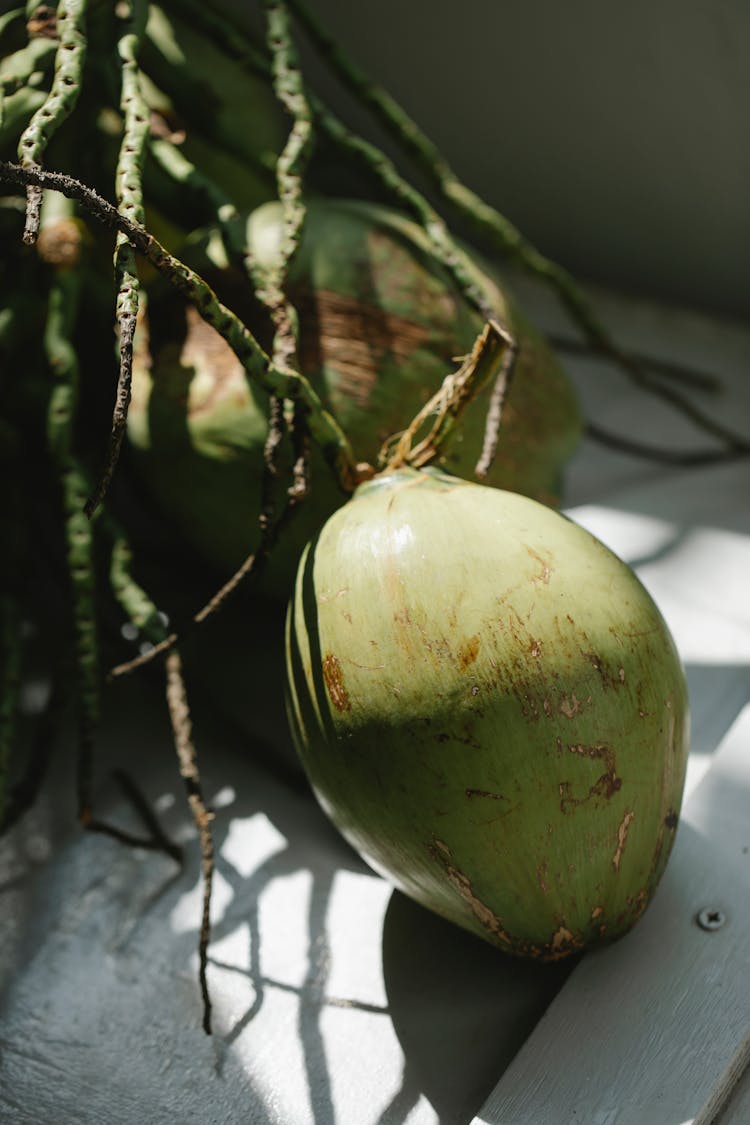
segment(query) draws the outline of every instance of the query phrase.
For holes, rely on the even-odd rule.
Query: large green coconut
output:
[[[521,496],[460,481],[433,470],[403,470],[362,485],[349,503],[332,516],[302,557],[288,617],[287,651],[289,714],[295,741],[319,801],[348,840],[369,862],[415,900],[514,954],[551,960],[619,936],[641,916],[665,867],[677,825],[687,759],[688,717],[685,677],[664,619],[632,571],[589,533],[552,510]]]
[[[430,254],[424,231],[397,213],[360,202],[320,201],[311,203],[303,240],[290,271],[289,288],[300,315],[300,366],[351,439],[357,458],[375,462],[382,443],[407,425],[473,343],[482,326],[481,318]],[[164,317],[159,302],[152,300],[150,345],[143,327],[135,367],[129,432],[145,482],[165,514],[200,553],[228,575],[257,543],[263,444],[266,434],[267,398],[249,388],[241,367],[219,336],[190,307]],[[499,318],[510,324],[521,345],[516,374],[507,402],[499,451],[487,482],[554,503],[559,498],[562,468],[580,439],[581,421],[576,397],[556,358],[491,278],[469,263],[490,291]],[[303,544],[344,499],[321,458],[315,458],[311,499],[275,555],[272,570],[273,587],[287,596]],[[490,386],[464,415],[459,437],[446,450],[445,467],[469,478],[480,455]],[[268,204],[251,214],[247,226],[249,248],[262,266],[277,261],[282,230],[280,205]],[[211,276],[228,302],[234,304],[268,344],[268,323],[227,268]]]

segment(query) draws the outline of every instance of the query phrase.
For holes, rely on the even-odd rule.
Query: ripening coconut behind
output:
[[[550,961],[618,937],[640,918],[664,870],[677,827],[688,752],[688,708],[684,674],[668,628],[653,601],[632,571],[586,530],[527,497],[460,481],[440,472],[408,469],[388,473],[360,487],[351,501],[331,517],[303,554],[288,615],[287,646],[288,713],[297,749],[321,804],[350,843],[408,896],[511,953]]]
[[[375,462],[382,443],[405,427],[473,345],[482,320],[431,255],[424,231],[397,212],[359,202],[311,201],[303,240],[291,267],[289,289],[300,315],[300,366],[350,438],[358,459]],[[141,479],[167,518],[203,557],[225,575],[237,567],[256,544],[268,402],[265,395],[248,387],[244,373],[226,343],[190,308],[160,296],[152,293],[150,314],[139,330],[128,432]],[[554,355],[509,300],[496,281],[467,258],[471,270],[487,285],[500,318],[510,324],[521,345],[516,374],[505,408],[499,451],[487,483],[518,491],[554,505],[559,500],[563,468],[581,437],[581,417],[575,393]],[[267,579],[272,589],[287,598],[303,544],[344,500],[322,459],[314,454],[312,495],[277,547]],[[213,264],[212,280],[225,300],[241,312],[268,346],[270,329],[265,314],[251,299],[249,283],[230,271],[214,238],[195,246],[191,263],[204,270]],[[443,464],[458,475],[472,477],[481,449],[490,387],[464,414],[458,436],[447,449]],[[279,204],[267,204],[251,214],[247,224],[248,245],[261,266],[277,261],[282,229]]]

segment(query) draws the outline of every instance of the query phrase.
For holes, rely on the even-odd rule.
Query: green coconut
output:
[[[688,707],[684,674],[670,633],[656,606],[633,572],[585,529],[526,497],[458,480],[436,470],[393,472],[360,487],[352,500],[330,518],[301,559],[287,625],[288,712],[295,743],[319,802],[343,834],[364,858],[411,898],[513,954],[550,961],[619,937],[640,918],[664,870],[677,828],[688,750]]]
[[[291,267],[289,289],[300,315],[300,366],[351,439],[357,458],[374,463],[383,442],[406,426],[471,346],[482,326],[480,316],[430,254],[426,235],[418,226],[393,211],[359,202],[320,201],[310,203],[304,238]],[[135,364],[129,433],[143,480],[161,508],[190,544],[223,573],[231,573],[257,544],[263,445],[266,434],[267,397],[249,388],[241,367],[221,338],[189,307],[164,318],[159,303],[152,301],[150,343],[142,326]],[[486,482],[554,504],[559,501],[562,470],[580,439],[581,419],[577,398],[557,359],[492,278],[467,259],[468,266],[489,289],[498,317],[511,326],[521,346],[516,372],[505,410],[498,455]],[[345,499],[320,456],[314,460],[312,497],[276,552],[271,573],[273,587],[287,597],[304,543]],[[464,414],[458,437],[446,449],[445,468],[471,478],[481,450],[490,386]],[[280,205],[269,203],[251,214],[247,224],[248,246],[261,266],[277,262],[282,232]],[[211,241],[199,248],[217,267],[211,280],[268,344],[268,326]]]

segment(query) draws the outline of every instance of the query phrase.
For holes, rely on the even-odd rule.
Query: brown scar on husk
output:
[[[508,798],[501,794],[477,788],[467,788],[465,791],[465,795],[470,798],[479,797],[494,799],[508,802]]]
[[[340,713],[351,709],[350,699],[344,685],[342,669],[337,657],[332,652],[324,657],[322,668],[325,683],[331,702]]]
[[[300,323],[309,329],[300,333],[300,365],[303,370],[318,370],[323,364],[339,373],[337,393],[364,407],[369,405],[371,395],[377,384],[385,357],[390,355],[403,364],[429,336],[429,330],[407,318],[386,311],[374,304],[367,304],[355,297],[346,296],[329,290],[317,290],[313,293],[301,288],[292,295],[299,314]]]
[[[604,745],[586,746],[577,744],[566,746],[569,752],[592,760],[601,759],[606,767],[605,772],[592,785],[585,796],[579,798],[572,795],[572,782],[565,781],[559,783],[560,805],[561,812],[566,813],[596,798],[610,799],[622,787],[622,780],[617,776],[615,754],[611,747]],[[558,750],[562,749],[562,742],[558,739]]]
[[[559,712],[569,719],[571,719],[582,710],[583,704],[573,692],[569,697],[563,697],[559,705]]]
[[[583,948],[583,940],[578,938],[561,922],[548,943],[540,944],[517,938],[506,930],[502,921],[484,902],[475,895],[472,884],[468,877],[453,864],[451,851],[443,841],[433,835],[433,843],[427,847],[430,855],[441,865],[450,883],[468,906],[476,919],[504,949],[514,954],[547,962],[559,960]]]
[[[552,569],[548,561],[546,560],[538,553],[531,548],[527,546],[526,550],[530,557],[540,564],[540,570],[538,574],[532,576],[531,581],[535,585],[540,582],[545,585],[549,584],[550,578],[552,573]]]
[[[464,670],[469,666],[476,661],[480,645],[480,637],[476,633],[457,649],[457,658],[460,669]]]
[[[625,814],[618,828],[618,841],[615,853],[612,860],[613,869],[617,872],[619,872],[622,857],[626,842],[629,827],[635,815],[634,811],[628,810]]]
[[[550,945],[554,957],[563,957],[576,950],[582,948],[583,943],[562,923],[553,936]]]

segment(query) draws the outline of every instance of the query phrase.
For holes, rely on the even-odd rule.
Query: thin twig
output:
[[[199,940],[199,976],[203,1005],[203,1028],[206,1034],[211,1034],[211,1003],[207,979],[208,948],[211,930],[210,911],[214,864],[214,854],[211,824],[214,815],[207,807],[203,795],[196,753],[192,738],[192,727],[180,656],[178,650],[173,650],[166,659],[166,695],[181,775],[184,779],[188,802],[199,837],[203,883],[203,901]]]
[[[486,478],[494,462],[500,437],[500,430],[505,402],[510,389],[520,346],[513,337],[508,337],[507,344],[491,394],[486,417],[482,448],[475,469],[475,475],[481,480]]]
[[[259,521],[262,535],[273,520],[275,505],[275,486],[278,475],[278,462],[286,428],[284,416],[283,401],[279,396],[272,396],[269,403],[268,422],[268,431],[264,445],[264,468],[262,477],[261,506]]]
[[[183,864],[183,849],[167,836],[153,808],[132,777],[123,770],[117,769],[112,772],[115,779],[129,802],[138,815],[149,834],[149,843],[134,838],[132,842],[135,846],[146,847],[163,852],[179,864]]]
[[[290,509],[294,510],[308,496],[310,489],[311,457],[309,435],[306,414],[303,405],[296,403],[291,426],[293,451],[292,484],[288,491]]]
[[[627,354],[631,360],[644,370],[648,370],[657,376],[681,382],[690,387],[706,393],[717,394],[723,390],[722,381],[718,376],[708,372],[695,370],[680,363],[629,350]],[[603,358],[599,349],[594,348],[587,342],[555,334],[546,333],[546,339],[556,350],[570,354],[601,360]]]
[[[647,445],[616,434],[593,423],[587,423],[585,430],[589,437],[608,448],[650,461],[682,467],[695,467],[732,462],[747,457],[750,451],[741,449],[701,450],[671,450],[656,446]]]

